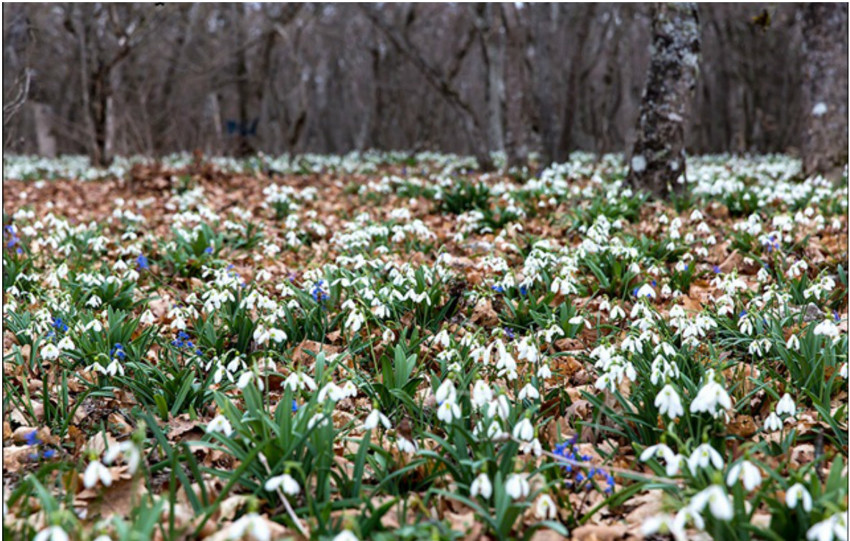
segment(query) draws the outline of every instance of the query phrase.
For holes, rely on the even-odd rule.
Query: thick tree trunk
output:
[[[808,175],[819,173],[834,178],[839,177],[847,161],[848,131],[847,106],[848,93],[846,40],[847,4],[809,3],[803,9],[803,35],[806,63],[804,70],[804,109],[806,117],[803,149],[804,173]]]
[[[696,6],[691,3],[672,4],[667,3],[654,6],[652,26],[653,46],[647,80],[643,95],[637,126],[637,139],[633,149],[628,180],[630,186],[650,191],[657,197],[666,197],[671,189],[677,190],[683,187],[676,180],[685,173],[684,127],[695,91],[699,65],[700,44],[699,25]]]

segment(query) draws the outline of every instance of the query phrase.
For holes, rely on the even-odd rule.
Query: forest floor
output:
[[[801,177],[799,161],[783,156],[740,158],[718,156],[689,159],[687,190],[665,203],[652,201],[622,185],[626,171],[619,157],[578,155],[570,162],[532,173],[482,174],[468,170],[469,161],[439,154],[359,156],[216,162],[185,158],[135,164],[101,173],[79,161],[51,162],[9,157],[3,186],[3,427],[4,533],[15,539],[361,539],[638,539],[655,536],[683,539],[845,539],[847,516],[847,188]]]

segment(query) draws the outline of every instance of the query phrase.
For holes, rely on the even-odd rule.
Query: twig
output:
[[[289,516],[302,536],[306,538],[310,537],[301,524],[297,516],[288,501],[280,486],[278,486],[276,491],[283,502]],[[266,469],[269,475],[272,473],[266,458],[262,453],[259,453],[259,459]]]
[[[612,466],[606,466],[605,469],[609,471],[620,475],[620,477],[625,477],[625,473],[632,476],[636,475],[644,478],[649,481],[671,484],[680,484],[684,482],[680,480],[659,477],[649,474],[641,473],[625,469]],[[546,450],[541,450],[541,454],[572,466],[588,469],[597,466],[589,465],[584,462],[573,460]],[[510,436],[509,439],[521,445],[526,444],[526,442]]]

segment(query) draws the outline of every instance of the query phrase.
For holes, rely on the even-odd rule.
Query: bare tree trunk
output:
[[[551,32],[552,21],[559,8],[559,4],[531,4],[528,8],[530,12],[531,28],[530,32],[532,44],[533,61],[528,63],[532,66],[534,97],[537,108],[537,114],[541,136],[541,161],[543,166],[548,166],[553,160],[556,154],[557,127],[553,91],[555,86],[553,72],[553,49],[551,43],[553,31]]]
[[[576,37],[576,43],[570,65],[566,91],[566,99],[558,151],[554,158],[558,161],[566,161],[573,148],[572,132],[575,119],[578,100],[578,76],[581,71],[585,45],[587,41],[590,24],[593,19],[596,8],[596,4],[590,4],[581,7],[585,10],[584,16],[580,19],[578,33]]]
[[[847,4],[809,3],[803,9],[803,37],[806,61],[804,72],[804,109],[806,118],[803,145],[804,173],[808,175],[819,173],[834,178],[838,177],[847,161],[848,130],[847,107],[848,96],[846,38]]]
[[[680,188],[676,181],[685,172],[684,127],[695,91],[698,73],[700,46],[699,25],[696,7],[693,3],[661,4],[653,6],[652,32],[653,38],[653,49],[637,125],[637,138],[632,152],[628,182],[633,187],[650,191],[657,197],[664,197],[669,193],[671,184],[675,190]]]
[[[488,148],[492,151],[504,151],[503,116],[505,95],[504,88],[504,72],[505,38],[501,19],[498,14],[499,6],[487,3],[480,5],[476,22],[478,27],[485,73],[485,90],[484,94],[487,119],[487,138]]]
[[[46,104],[33,102],[31,106],[36,135],[38,155],[53,159],[56,155],[56,139],[52,131],[51,114],[49,105]]]

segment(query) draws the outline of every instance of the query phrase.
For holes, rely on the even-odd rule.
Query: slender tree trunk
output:
[[[672,185],[674,190],[680,189],[677,179],[685,173],[684,127],[695,91],[699,65],[700,42],[699,25],[696,6],[691,3],[676,4],[661,4],[654,6],[652,23],[653,47],[646,85],[643,94],[637,126],[637,138],[632,152],[628,182],[633,187],[650,191],[657,197],[667,197]]]
[[[806,118],[803,148],[804,174],[809,175],[819,173],[836,179],[847,162],[848,131],[847,106],[848,93],[846,40],[847,4],[809,3],[803,9],[803,36],[806,62],[804,70],[804,110]]]

